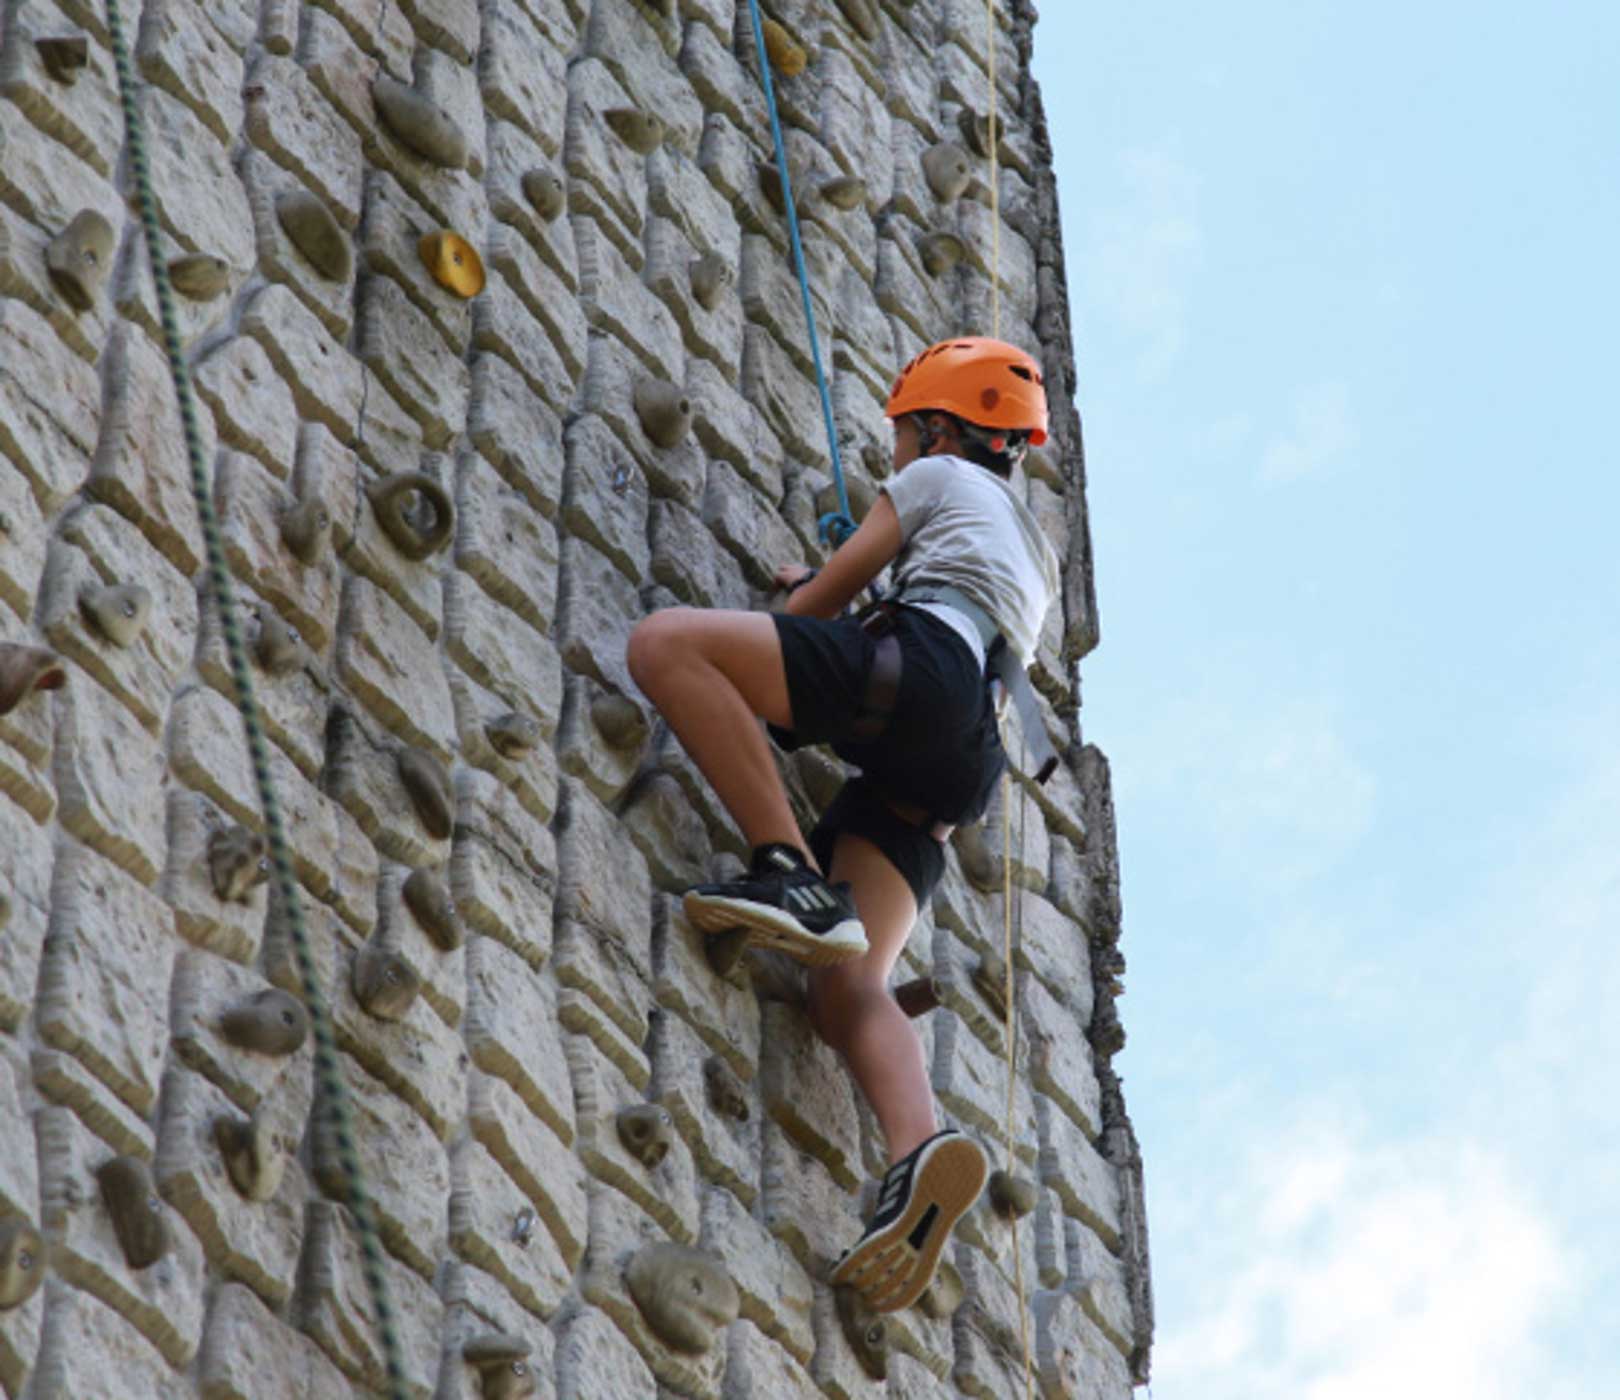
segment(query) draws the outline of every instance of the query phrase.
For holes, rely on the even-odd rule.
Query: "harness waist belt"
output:
[[[905,589],[895,601],[903,604],[940,603],[963,615],[977,631],[985,648],[987,669],[1004,687],[1018,711],[1020,727],[1034,766],[1035,781],[1043,786],[1057,767],[1058,756],[1045,725],[1035,693],[1025,670],[1007,644],[996,622],[985,610],[959,590],[947,585],[921,585]]]

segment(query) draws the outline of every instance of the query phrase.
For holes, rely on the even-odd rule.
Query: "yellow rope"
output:
[[[1006,1170],[1010,1177],[1014,1170],[1016,1059],[1016,1023],[1014,1011],[1013,912],[1011,814],[1013,785],[1010,770],[1004,772],[1002,809],[1005,1000],[1005,1028],[1007,1071],[1007,1092],[1005,1130]],[[986,65],[989,94],[987,135],[992,241],[991,270],[992,336],[1001,338],[1000,220],[999,205],[999,130],[994,0],[986,0]],[[1033,1400],[1035,1393],[1031,1351],[1030,1318],[1024,1282],[1017,1216],[1011,1222],[1015,1280],[1018,1300],[1026,1394]],[[1020,804],[1020,856],[1022,856],[1024,807]],[[1021,764],[1025,747],[1021,746]]]

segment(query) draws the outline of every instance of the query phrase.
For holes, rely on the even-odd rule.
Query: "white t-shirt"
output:
[[[1027,666],[1035,652],[1045,614],[1061,586],[1058,557],[1032,513],[1008,485],[986,469],[956,456],[938,455],[916,459],[882,484],[898,514],[903,546],[893,565],[893,579],[902,592],[906,586],[943,585],[959,590],[993,618],[1016,656]],[[956,628],[983,662],[983,648],[976,630],[966,618],[946,605],[927,604],[928,609]]]

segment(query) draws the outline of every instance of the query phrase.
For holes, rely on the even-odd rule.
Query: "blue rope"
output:
[[[821,517],[818,523],[819,537],[836,547],[856,531],[856,526],[850,514],[849,500],[843,474],[830,394],[823,368],[785,148],[774,90],[758,0],[749,0],[751,15],[763,85],[766,98],[794,260],[826,427],[839,509]]]

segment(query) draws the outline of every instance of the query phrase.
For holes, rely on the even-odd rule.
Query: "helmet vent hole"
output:
[[[1011,373],[1027,381],[1033,381],[1034,377],[1028,368],[1024,366],[1015,364],[1007,366]]]

